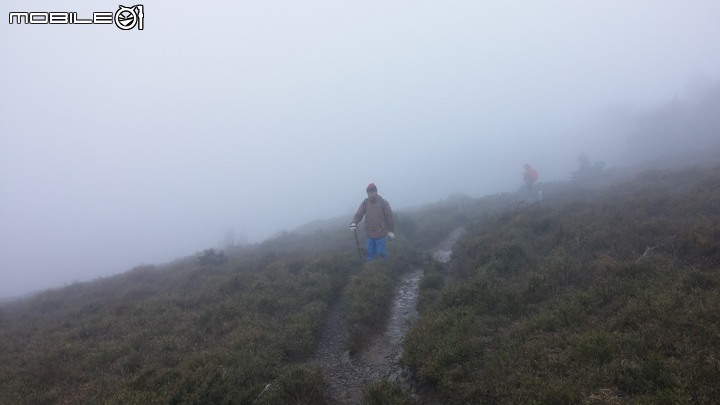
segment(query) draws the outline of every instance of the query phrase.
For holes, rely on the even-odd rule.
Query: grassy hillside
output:
[[[348,323],[351,333],[348,349],[359,349],[383,322],[397,274],[406,270],[421,257],[419,246],[428,246],[452,224],[449,220],[416,225],[415,214],[397,213],[399,236],[389,247],[391,259],[365,267],[358,257],[355,240],[346,223],[320,226],[282,234],[261,244],[235,247],[222,252],[211,250],[161,266],[143,266],[117,276],[47,291],[20,302],[0,304],[0,403],[118,403],[253,403],[324,402],[320,372],[301,366],[317,345],[329,307],[344,293],[349,303]],[[456,202],[442,202],[433,206],[435,210],[451,205],[450,212],[460,212]],[[409,231],[418,236],[410,240]]]
[[[404,361],[448,403],[712,403],[720,396],[720,201],[720,167],[677,171],[649,171],[605,190],[586,188],[581,184],[554,185],[546,193],[550,200],[532,205],[523,204],[470,221],[465,237],[456,245],[450,265],[430,267],[423,286],[422,319],[406,337]]]
[[[265,385],[293,370],[285,367],[311,352],[328,306],[353,268],[348,260],[328,257],[309,259],[283,257],[271,261],[261,258],[243,261],[242,267],[230,263],[212,267],[187,264],[160,269],[149,267],[135,269],[125,276],[46,292],[23,304],[2,308],[0,383],[3,387],[0,403],[79,403],[95,401],[101,403],[248,403],[254,400]],[[308,374],[308,395],[312,395],[317,376]]]
[[[360,348],[382,323],[397,275],[414,265],[426,265],[420,304],[422,317],[406,338],[404,363],[416,371],[419,380],[448,403],[617,403],[710,402],[719,395],[716,382],[720,380],[720,269],[720,167],[709,169],[649,171],[632,176],[613,174],[574,182],[544,184],[546,201],[528,205],[515,192],[476,199],[456,195],[438,203],[397,212],[398,239],[389,246],[392,259],[364,267],[358,258],[354,238],[343,220],[317,222],[256,245],[206,252],[161,266],[143,266],[117,276],[48,291],[22,301],[0,306],[0,403],[164,403],[325,403],[320,371],[303,366],[316,348],[329,307],[343,294],[349,304],[350,349]],[[447,266],[431,262],[426,252],[459,225],[467,229]],[[367,390],[370,403],[404,402],[409,398],[392,385]]]

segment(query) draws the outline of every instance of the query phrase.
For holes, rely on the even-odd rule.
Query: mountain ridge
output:
[[[526,202],[520,193],[502,193],[476,199],[458,196],[422,207],[398,211],[398,237],[390,248],[391,258],[367,268],[358,261],[354,238],[344,226],[308,232],[290,232],[258,244],[211,252],[223,260],[201,262],[202,253],[159,266],[139,266],[123,274],[41,292],[25,299],[0,305],[0,385],[9,388],[0,395],[2,403],[69,403],[95,401],[106,403],[303,403],[324,401],[322,374],[302,366],[317,345],[328,310],[341,294],[351,299],[348,316],[352,345],[377,332],[377,319],[383,319],[396,277],[412,264],[425,267],[418,307],[422,320],[408,332],[402,362],[415,371],[421,383],[449,403],[463,403],[478,397],[491,402],[542,401],[579,402],[598,398],[618,402],[704,399],[715,393],[707,381],[720,375],[708,351],[718,349],[709,337],[718,335],[711,317],[687,291],[697,292],[707,307],[720,288],[717,251],[720,240],[720,166],[715,165],[669,170],[653,169],[620,176],[608,169],[615,181],[604,179],[604,169],[590,177],[543,184],[545,201]],[[654,312],[670,327],[659,340],[682,351],[689,362],[703,362],[702,375],[685,370],[686,362],[657,350],[644,352],[639,349],[655,329],[645,323]],[[446,266],[431,259],[425,252],[462,224],[467,230]],[[672,342],[683,335],[679,327],[690,321],[698,323],[701,338],[684,347]],[[660,303],[680,302],[693,313],[664,312],[646,299],[653,293]],[[527,379],[514,389],[503,358]],[[616,329],[593,328],[584,319],[611,320]],[[669,299],[661,294],[660,279],[673,288]],[[521,359],[535,359],[549,366],[539,369]],[[593,383],[585,391],[573,379],[584,379]],[[270,382],[281,389],[259,396]],[[627,325],[638,325],[639,335],[627,330]],[[565,336],[564,345],[552,339]],[[535,339],[546,346],[529,345]],[[694,379],[685,381],[680,372]]]

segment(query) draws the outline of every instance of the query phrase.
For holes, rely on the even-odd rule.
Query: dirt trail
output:
[[[365,350],[351,356],[346,347],[348,333],[345,318],[347,311],[347,304],[342,297],[332,309],[317,350],[309,365],[318,367],[322,370],[326,384],[326,394],[331,404],[344,404],[353,405],[362,403],[364,386],[370,382],[385,380],[400,383],[408,392],[414,393],[414,384],[409,371],[396,365],[402,353],[402,342],[405,335],[418,315],[416,308],[418,296],[418,287],[423,275],[423,268],[413,268],[402,275],[394,293],[390,315],[383,333],[376,335]],[[449,235],[433,252],[434,259],[445,263],[450,259],[452,245],[465,230],[459,229]]]

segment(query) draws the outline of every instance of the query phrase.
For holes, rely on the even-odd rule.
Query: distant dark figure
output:
[[[359,222],[365,217],[367,259],[368,263],[376,257],[385,258],[387,255],[385,244],[385,237],[391,241],[395,238],[394,231],[394,219],[392,209],[387,201],[378,195],[377,188],[374,183],[370,183],[366,189],[368,197],[363,201],[352,219],[351,230],[355,231]]]
[[[533,184],[537,181],[539,177],[538,173],[535,169],[531,167],[531,165],[526,163],[524,166],[524,170],[522,173],[523,179],[525,186],[527,194],[527,198],[529,201],[533,201],[534,197]]]

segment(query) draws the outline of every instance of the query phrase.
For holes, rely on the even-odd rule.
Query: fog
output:
[[[351,215],[365,196],[365,186],[373,181],[395,210],[437,201],[457,192],[475,197],[519,188],[521,166],[528,161],[540,171],[541,181],[566,180],[582,151],[612,167],[629,163],[639,147],[627,137],[660,126],[652,117],[698,95],[691,90],[716,85],[720,75],[720,2],[709,0],[673,1],[401,1],[248,1],[192,3],[186,1],[144,4],[144,29],[120,30],[114,25],[66,24],[9,24],[9,12],[77,12],[78,18],[88,18],[94,12],[116,11],[119,3],[107,2],[5,0],[0,35],[0,296],[11,296],[122,272],[140,264],[162,263],[222,244],[225,235],[235,232],[238,242],[253,243],[313,220]],[[653,146],[642,146],[642,159],[653,156]],[[706,130],[696,144],[716,140]]]

